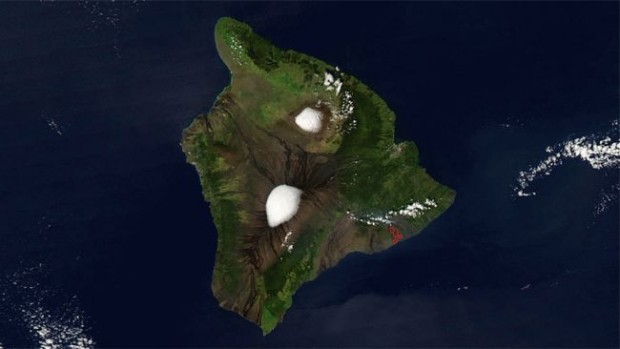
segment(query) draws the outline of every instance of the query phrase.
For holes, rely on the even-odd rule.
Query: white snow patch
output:
[[[323,116],[321,112],[315,109],[309,107],[305,107],[295,118],[295,123],[303,130],[307,132],[316,133],[320,131],[322,127],[322,120]]]
[[[295,187],[283,184],[274,188],[269,195],[266,202],[266,211],[268,223],[270,227],[275,227],[283,223],[288,221],[297,213],[301,199],[302,190]]]

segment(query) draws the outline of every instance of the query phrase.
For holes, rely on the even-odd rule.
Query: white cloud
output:
[[[517,196],[521,197],[534,196],[536,192],[529,190],[530,184],[541,178],[550,175],[555,168],[562,164],[565,159],[579,159],[588,163],[592,168],[597,170],[609,168],[617,168],[620,164],[620,142],[617,137],[618,135],[618,123],[612,123],[613,129],[608,133],[616,138],[613,139],[608,135],[595,135],[580,137],[570,140],[564,142],[554,146],[549,146],[544,150],[550,155],[537,164],[524,171],[520,171],[517,180],[517,186],[514,187]]]

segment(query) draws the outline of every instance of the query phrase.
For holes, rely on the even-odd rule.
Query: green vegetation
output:
[[[264,308],[270,314],[284,314],[292,305],[292,301],[293,295],[302,284],[315,278],[317,273],[315,260],[317,256],[318,247],[327,234],[326,229],[318,229],[315,234],[308,232],[301,234],[300,238],[295,242],[295,246],[292,252],[285,252],[281,262],[276,264],[264,274],[266,297]],[[276,322],[273,327],[269,327],[265,324],[262,325],[264,333],[269,333],[277,324]]]
[[[315,73],[330,68],[327,64],[293,51],[285,51],[281,50],[262,38],[254,34],[249,26],[229,18],[221,18],[216,27],[216,40],[220,54],[234,76],[240,76],[238,83],[233,85],[232,92],[238,94],[241,98],[237,101],[244,103],[247,108],[258,109],[254,120],[267,127],[288,114],[300,105],[300,101],[307,102],[314,101],[318,98],[331,101],[335,98],[322,87],[323,76]],[[257,81],[268,81],[268,84],[257,84]],[[306,65],[312,60],[312,67]]]
[[[214,147],[210,147],[206,132],[197,132],[187,131],[184,136],[184,144],[191,144],[191,151],[185,150],[189,163],[194,163],[199,173],[205,199],[211,202],[210,210],[215,224],[220,232],[218,239],[217,262],[215,266],[213,278],[220,280],[225,291],[231,292],[238,288],[238,279],[233,276],[241,273],[240,265],[235,258],[235,251],[237,243],[235,238],[239,223],[241,210],[237,204],[242,198],[234,188],[236,181],[225,180],[225,175],[229,167],[223,158],[216,152]],[[200,117],[193,122],[194,129],[204,130],[204,120]],[[195,127],[202,124],[202,127]],[[193,130],[192,126],[188,130]]]
[[[275,328],[292,304],[294,294],[302,284],[317,277],[320,271],[335,264],[348,253],[355,251],[370,253],[382,250],[391,245],[391,238],[384,223],[372,225],[363,217],[385,215],[411,204],[430,200],[436,204],[413,216],[392,214],[393,224],[399,226],[406,237],[417,233],[448,208],[454,200],[454,191],[432,179],[419,164],[418,150],[413,142],[394,143],[395,116],[384,101],[360,81],[317,59],[291,50],[282,50],[255,34],[249,26],[230,18],[222,18],[216,26],[215,39],[219,54],[232,73],[231,83],[220,95],[208,115],[198,117],[184,132],[182,145],[188,161],[196,168],[218,232],[218,245],[212,286],[214,294],[223,306],[257,323],[266,335]],[[265,225],[264,200],[274,184],[289,182],[307,183],[317,198],[309,195],[306,213],[280,227],[272,228]],[[293,122],[294,115],[307,105],[324,112],[324,127],[318,134],[309,135],[299,130]],[[323,159],[311,164],[316,170],[294,164],[308,155]],[[312,176],[333,170],[332,181],[313,181]],[[284,234],[294,236],[286,243]]]

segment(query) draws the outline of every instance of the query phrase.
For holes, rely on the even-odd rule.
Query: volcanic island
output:
[[[352,252],[372,253],[381,251],[418,233],[453,203],[456,192],[432,179],[419,164],[418,150],[412,141],[395,142],[395,116],[383,99],[354,77],[322,61],[299,52],[280,49],[256,34],[248,25],[231,18],[221,18],[215,26],[215,40],[219,55],[230,71],[232,80],[219,96],[208,113],[197,117],[183,132],[182,147],[189,163],[195,166],[217,230],[217,248],[211,288],[221,307],[235,312],[260,326],[264,334],[271,333],[291,306],[294,294],[303,283],[313,279]]]

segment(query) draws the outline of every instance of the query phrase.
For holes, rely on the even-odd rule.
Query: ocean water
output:
[[[618,3],[337,3],[60,3],[43,2],[0,4],[0,273],[0,347],[24,347],[78,344],[85,347],[160,346],[439,346],[618,347],[619,290],[618,285],[618,167],[595,170],[582,160],[568,160],[551,174],[531,184],[538,195],[524,198],[515,195],[518,174],[548,156],[544,148],[587,134],[615,133],[612,123],[618,118]],[[422,164],[434,178],[458,191],[454,206],[418,236],[376,255],[353,254],[299,290],[283,323],[265,338],[257,327],[233,313],[220,309],[209,289],[217,237],[193,167],[187,165],[179,144],[182,130],[198,114],[206,111],[230,79],[213,46],[213,26],[220,16],[232,16],[246,22],[277,45],[313,55],[361,79],[385,99],[397,114],[396,137],[414,140],[420,149]],[[602,201],[605,212],[595,213]]]

